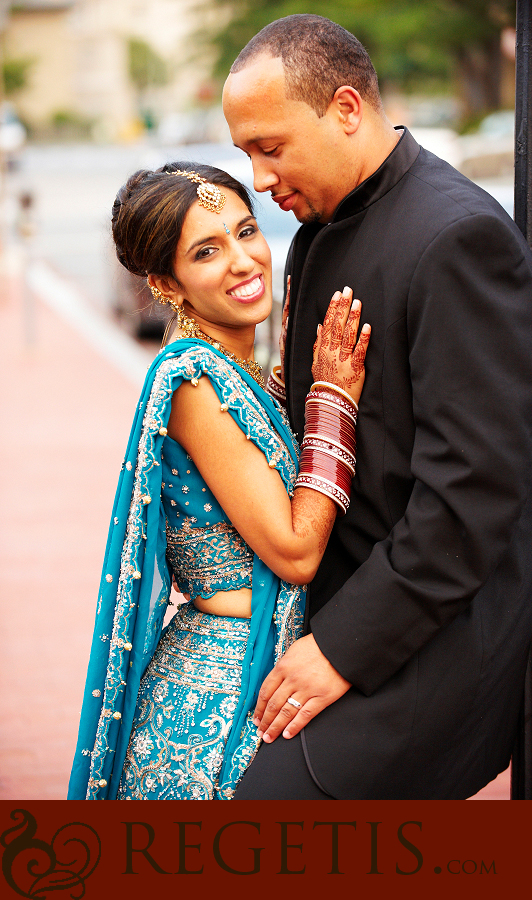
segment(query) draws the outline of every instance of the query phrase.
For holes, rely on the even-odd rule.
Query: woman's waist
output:
[[[218,591],[211,596],[207,598],[198,595],[194,598],[193,603],[196,608],[202,612],[218,616],[225,616],[237,618],[251,618],[251,599],[252,593],[251,588],[244,587],[237,590]]]

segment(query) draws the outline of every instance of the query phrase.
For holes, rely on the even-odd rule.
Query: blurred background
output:
[[[219,165],[252,187],[252,173],[247,158],[233,147],[220,105],[221,90],[232,61],[250,37],[271,20],[299,11],[325,15],[352,31],[368,49],[378,72],[386,111],[393,124],[406,124],[421,143],[487,189],[513,215],[515,68],[515,3],[510,0],[306,0],[23,0],[13,3],[0,0],[0,301],[2,465],[0,487],[4,510],[0,536],[0,799],[64,799],[74,747],[102,560],[115,486],[140,384],[159,346],[168,311],[155,308],[142,280],[129,276],[116,262],[110,241],[110,211],[117,189],[134,170],[184,158]],[[256,357],[266,370],[276,362],[285,256],[298,223],[264,196],[256,196],[258,219],[272,249],[274,268],[274,312],[257,331]],[[478,799],[509,799],[509,783],[506,773]]]

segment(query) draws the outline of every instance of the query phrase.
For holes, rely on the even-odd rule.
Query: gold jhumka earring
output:
[[[148,285],[154,300],[162,304],[167,304],[171,306],[177,313],[179,309],[179,305],[169,296],[163,294],[159,289],[151,285],[148,280]]]

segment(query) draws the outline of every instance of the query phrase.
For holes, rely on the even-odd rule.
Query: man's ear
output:
[[[362,120],[363,112],[363,101],[361,96],[356,89],[348,85],[344,85],[337,89],[331,102],[331,106],[339,118],[343,129],[346,134],[352,134],[356,132],[359,127]]]
[[[166,298],[171,299],[174,305],[181,306],[185,298],[183,291],[177,281],[169,276],[161,276],[150,274],[147,279],[149,286],[157,289]]]

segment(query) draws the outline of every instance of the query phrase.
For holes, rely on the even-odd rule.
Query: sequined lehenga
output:
[[[184,449],[166,434],[171,396],[182,380],[209,377],[222,406],[278,470],[288,492],[292,491],[297,471],[297,449],[281,410],[245,372],[203,341],[180,340],[166,347],[148,373],[119,482],[107,546],[78,741],[69,790],[69,799],[230,799],[241,776],[260,745],[251,718],[259,686],[277,658],[301,632],[304,593],[300,587],[280,581],[240,538]],[[173,572],[183,593],[208,597],[219,591],[252,587],[252,617],[247,619],[208,615],[197,610],[193,602],[181,605],[161,637],[162,621],[171,593],[170,577]]]

